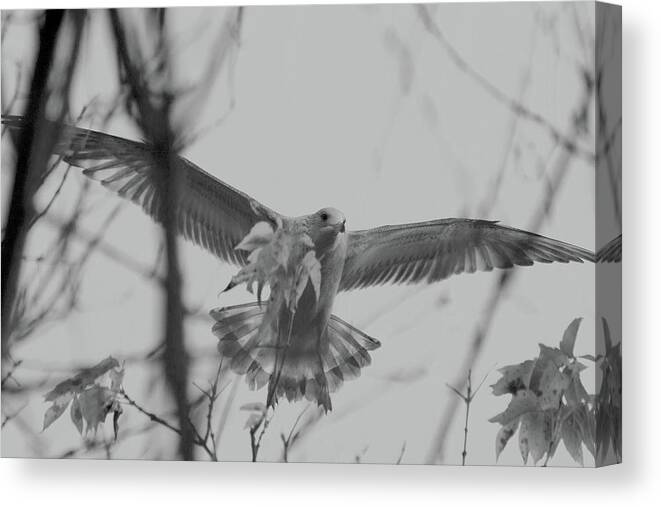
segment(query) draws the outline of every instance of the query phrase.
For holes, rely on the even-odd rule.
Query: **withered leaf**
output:
[[[266,245],[273,239],[274,231],[272,227],[269,223],[261,221],[255,224],[250,231],[234,249],[251,252]]]
[[[499,423],[503,425],[507,425],[518,419],[521,416],[530,412],[537,411],[539,410],[539,403],[536,396],[529,391],[525,390],[526,391],[519,391],[512,399],[505,411],[489,419],[489,422]]]
[[[552,437],[551,424],[551,414],[546,411],[542,411],[525,413],[521,418],[519,433],[520,447],[525,464],[527,461],[527,454],[529,453],[535,464],[544,456],[549,449]]]
[[[74,395],[70,392],[66,392],[54,398],[51,398],[52,404],[47,410],[44,416],[43,426],[42,431],[49,427],[50,425],[62,415],[69,405]]]
[[[562,339],[560,343],[560,350],[569,357],[573,357],[573,352],[577,334],[579,328],[583,318],[575,318],[569,325],[565,331]]]
[[[109,357],[92,367],[84,369],[73,377],[60,383],[44,397],[53,404],[47,409],[44,418],[44,430],[62,415],[71,402],[70,419],[80,434],[86,433],[92,430],[96,430],[99,424],[103,422],[109,410],[114,406],[119,407],[117,396],[121,389],[124,373],[123,368],[119,369],[119,364],[116,359]]]
[[[491,386],[494,395],[516,394],[518,391],[527,389],[529,384],[530,378],[535,362],[531,360],[527,360],[520,364],[506,366],[497,370],[503,375],[496,383]]]
[[[105,421],[106,417],[111,409],[114,401],[114,395],[110,388],[97,385],[93,385],[81,393],[78,398],[79,400],[81,413],[86,424],[85,433],[97,430],[99,425]]]
[[[71,405],[70,415],[73,423],[79,432],[82,436],[83,430],[83,417],[78,397],[75,397]]]
[[[294,311],[309,282],[311,283],[317,298],[319,297],[321,278],[321,266],[315,255],[314,245],[310,237],[301,230],[291,230],[280,227],[274,232],[270,225],[264,223],[264,225],[256,224],[250,232],[236,248],[249,251],[248,264],[240,269],[230,282],[225,291],[245,282],[248,291],[253,292],[253,284],[257,283],[257,297],[260,302],[262,288],[269,285],[274,301],[280,298],[286,303],[290,310]]]
[[[573,459],[580,464],[583,465],[582,435],[580,427],[574,414],[570,414],[564,421],[562,424],[561,433],[562,439],[567,450]]]
[[[590,358],[597,361],[603,372],[603,381],[599,395],[589,395],[582,382],[581,373],[587,368],[574,355],[573,351],[581,319],[574,319],[565,331],[559,349],[540,344],[540,352],[536,359],[505,367],[500,370],[502,377],[492,387],[494,395],[511,394],[512,398],[505,411],[489,420],[502,425],[496,436],[496,459],[513,436],[518,431],[519,447],[524,464],[531,457],[536,465],[546,454],[546,461],[553,457],[561,441],[577,463],[583,463],[583,444],[593,456],[602,454],[610,448],[619,449],[621,444],[617,437],[613,438],[611,434],[619,434],[620,421],[614,409],[621,400],[621,370],[619,366],[621,360],[619,344],[613,346],[610,336],[605,339],[610,346],[604,357]]]
[[[497,460],[511,438],[516,432],[519,425],[519,417],[509,423],[501,427],[497,434],[496,439],[496,458]]]
[[[561,399],[565,390],[569,384],[569,379],[558,370],[554,363],[549,360],[544,360],[542,354],[535,367],[531,380],[530,389],[538,399],[539,406],[540,410],[555,409],[559,408]]]
[[[75,393],[80,393],[86,387],[93,384],[97,379],[105,374],[110,370],[114,368],[119,368],[119,364],[117,360],[110,355],[93,367],[83,369],[75,376],[60,383],[53,389],[45,395],[45,401],[53,401],[57,398],[68,392]]]

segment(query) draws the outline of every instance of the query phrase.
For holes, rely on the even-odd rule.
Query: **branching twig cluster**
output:
[[[208,389],[203,389],[196,385],[202,394],[201,400],[206,402],[206,414],[202,431],[199,429],[188,413],[186,420],[186,425],[194,435],[193,441],[193,445],[199,447],[213,461],[218,461],[218,444],[220,435],[219,431],[214,430],[214,417],[217,400],[224,390],[224,388],[219,389],[219,385],[221,380],[223,369],[222,359],[219,363],[215,376]],[[131,406],[147,417],[152,422],[164,427],[182,437],[183,433],[181,428],[169,422],[163,417],[145,408],[139,404],[122,389],[120,393],[126,402]],[[218,428],[223,427],[220,423]],[[228,406],[225,407],[227,412]]]
[[[472,372],[469,368],[466,383],[466,394],[461,393],[458,389],[448,384],[446,384],[448,388],[452,390],[464,403],[466,408],[465,413],[464,435],[462,455],[462,467],[466,464],[469,419],[470,407],[471,403],[486,379],[486,374],[485,376],[475,390],[473,390],[471,376]]]

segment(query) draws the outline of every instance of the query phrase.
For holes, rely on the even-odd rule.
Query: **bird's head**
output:
[[[343,234],[346,230],[346,219],[343,213],[336,209],[331,207],[325,207],[307,217],[309,235],[315,244],[319,246],[320,243],[325,243],[328,241],[334,241],[339,234]]]

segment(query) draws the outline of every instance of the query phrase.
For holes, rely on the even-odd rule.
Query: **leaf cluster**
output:
[[[116,437],[119,414],[123,413],[118,399],[122,386],[124,371],[115,358],[109,356],[94,366],[82,370],[74,376],[61,382],[45,395],[45,400],[52,403],[44,415],[43,430],[47,428],[64,413],[69,406],[71,420],[81,435],[87,434],[91,431],[96,432],[100,424],[104,423],[109,413],[113,413],[114,432]]]
[[[321,276],[321,266],[316,256],[313,241],[304,231],[290,230],[280,226],[275,230],[267,222],[258,222],[236,247],[236,249],[250,252],[247,265],[240,270],[232,279],[225,291],[245,282],[249,291],[253,293],[253,284],[257,283],[257,295],[260,302],[264,286],[269,285],[271,291],[282,295],[289,309],[294,311],[305,289],[310,281],[318,299],[320,290]]]
[[[595,457],[595,422],[594,395],[588,394],[581,380],[581,372],[587,368],[579,359],[595,359],[588,356],[575,357],[573,351],[581,319],[574,319],[565,331],[558,348],[541,345],[538,358],[500,369],[501,377],[492,387],[494,396],[511,395],[510,403],[503,412],[491,418],[490,421],[502,425],[496,436],[496,452],[497,458],[518,430],[520,453],[525,464],[530,456],[535,464],[546,456],[545,465],[554,454],[561,440],[576,463],[583,464],[583,444]]]
[[[617,462],[621,462],[622,456],[622,352],[621,341],[614,345],[606,318],[602,320],[605,345],[605,355],[598,359],[601,372],[601,381],[595,409],[596,429],[597,463],[604,463],[607,459],[609,448],[613,450]]]

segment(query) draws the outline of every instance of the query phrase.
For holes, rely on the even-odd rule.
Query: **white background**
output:
[[[553,469],[541,470],[496,468],[412,467],[312,465],[275,465],[131,462],[48,461],[4,460],[0,463],[0,484],[3,503],[59,505],[97,504],[106,505],[146,502],[178,506],[181,502],[246,503],[329,505],[344,501],[351,505],[361,501],[398,504],[404,501],[415,504],[428,501],[467,504],[474,500],[489,504],[580,502],[597,501],[604,505],[647,502],[659,494],[657,479],[658,417],[656,387],[659,383],[655,361],[659,356],[653,310],[655,303],[651,289],[657,273],[651,258],[656,249],[642,238],[653,236],[656,203],[653,194],[659,186],[653,149],[657,138],[651,124],[660,106],[652,91],[660,88],[659,71],[653,64],[661,50],[657,25],[660,11],[656,1],[629,0],[624,2],[624,90],[625,127],[624,172],[625,226],[627,230],[627,261],[624,266],[625,388],[624,440],[625,448],[624,465],[602,470]],[[2,8],[26,7],[26,3],[2,2]],[[67,2],[66,6],[88,7],[88,4]],[[131,6],[134,2],[112,2],[117,6]],[[197,1],[197,5],[225,3]]]

